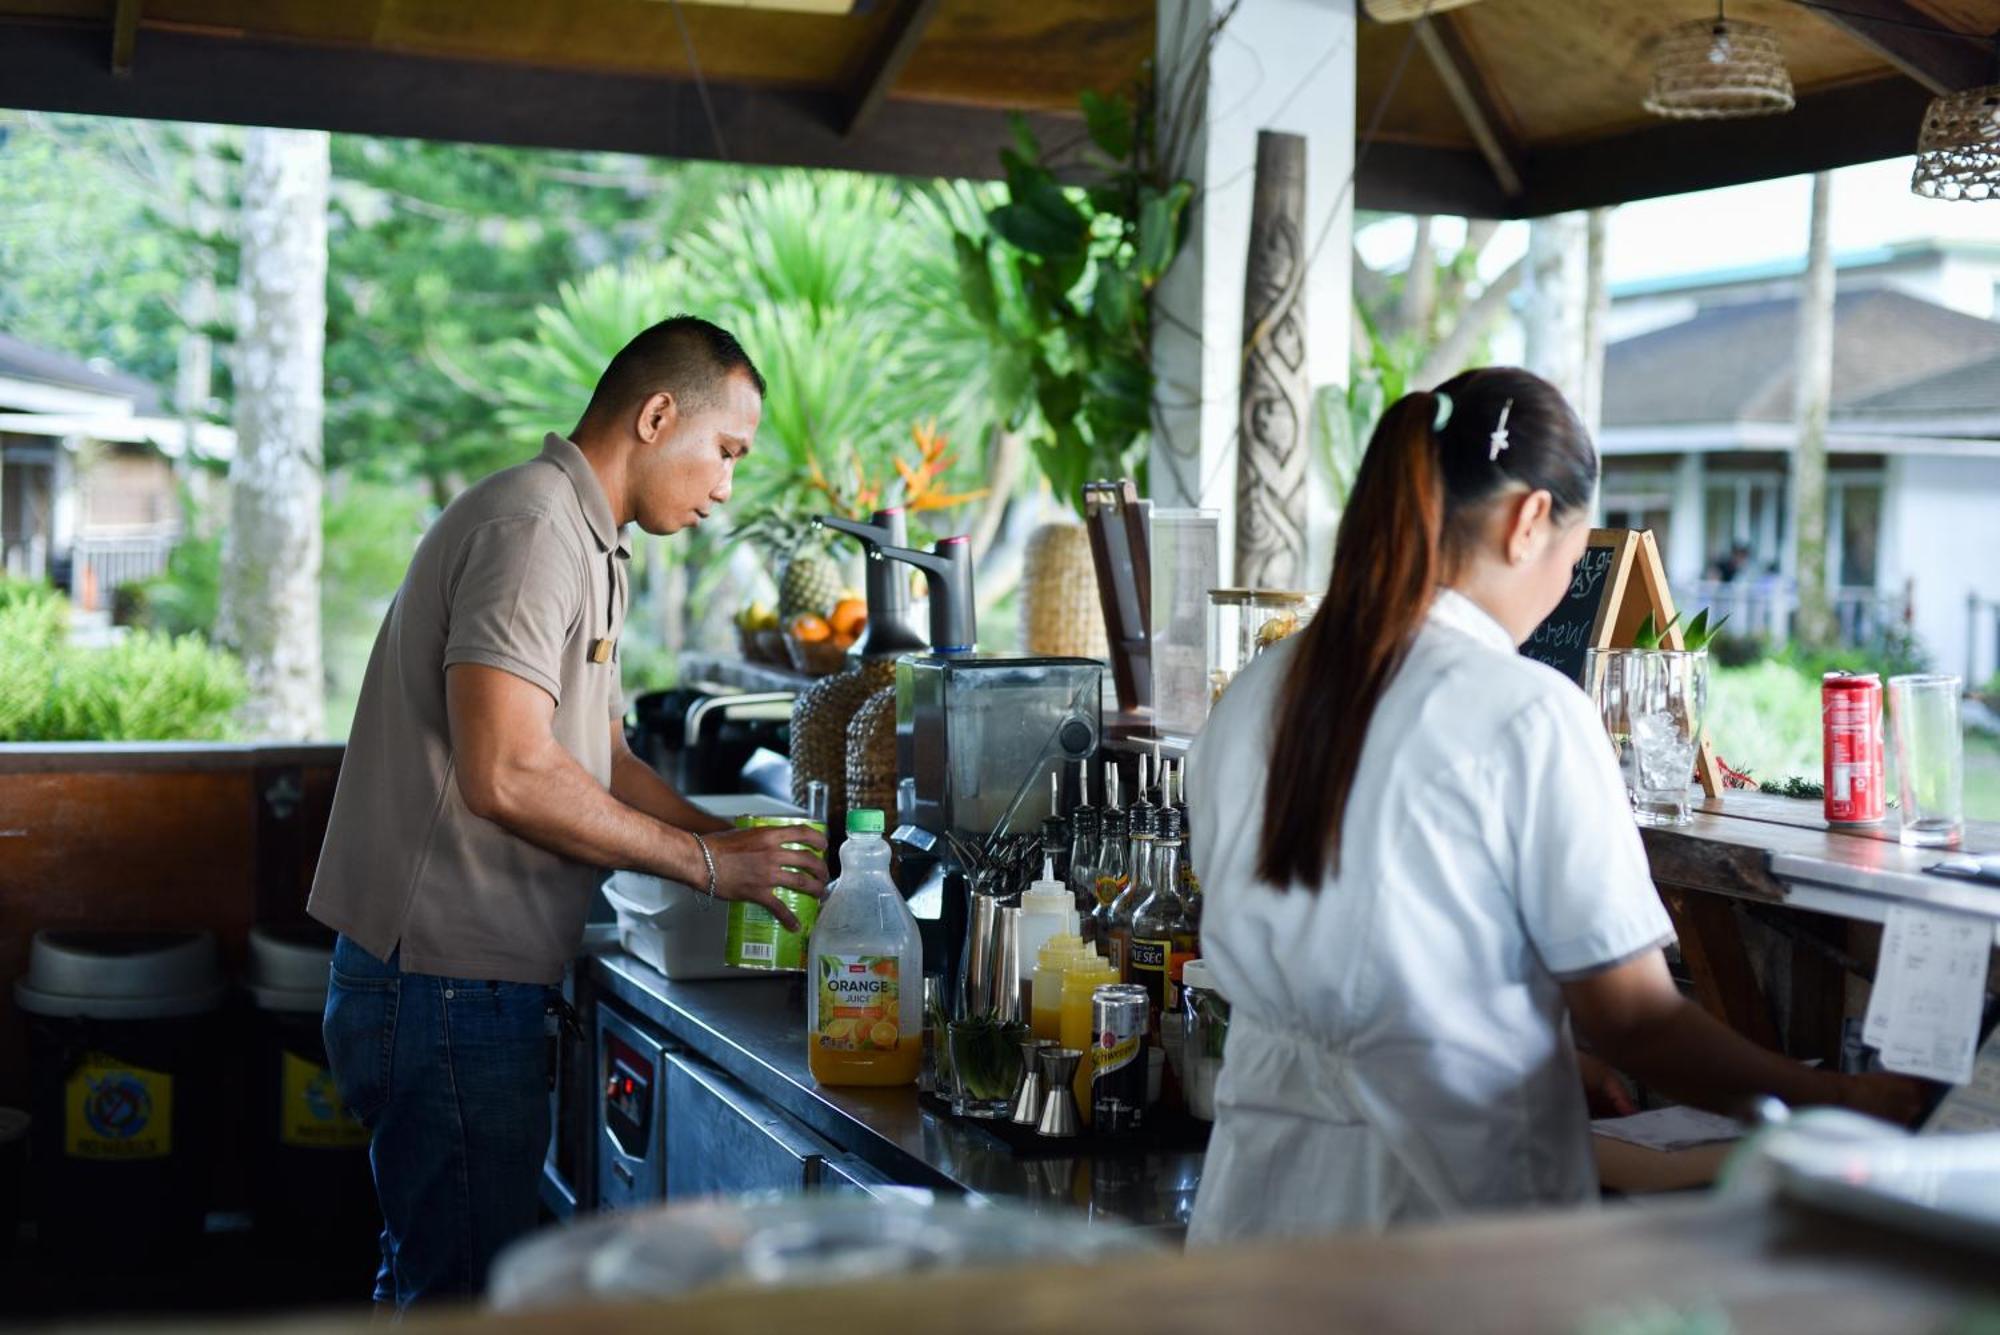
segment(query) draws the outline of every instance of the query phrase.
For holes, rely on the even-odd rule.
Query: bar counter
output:
[[[592,957],[590,974],[600,1000],[608,998],[787,1114],[839,1150],[863,1161],[890,1184],[972,1194],[1041,1210],[1083,1210],[1093,1218],[1178,1234],[1191,1214],[1202,1158],[1200,1152],[1093,1155],[1052,1151],[1023,1158],[976,1125],[921,1107],[914,1087],[882,1089],[820,1087],[807,1071],[804,986],[802,977],[675,982],[621,950]]]
[[[1821,1335],[1990,1330],[2000,1315],[2000,1287],[1990,1254],[1902,1236],[1778,1202],[1710,1198],[1665,1204],[1500,1217],[1370,1236],[1129,1259],[1109,1268],[1059,1267],[932,1273],[847,1286],[697,1295],[676,1301],[564,1307],[510,1314],[465,1310],[413,1317],[404,1328],[419,1332],[571,1332],[721,1335],[769,1331],[865,1332],[947,1330],[973,1335],[1169,1335],[1245,1331],[1331,1335],[1414,1335],[1462,1331],[1493,1335],[1573,1335],[1587,1331],[1724,1331],[1739,1335],[1808,1331]],[[370,1322],[365,1316],[253,1323],[284,1335],[358,1335]],[[211,1320],[183,1327],[132,1326],[154,1334],[226,1328]]]

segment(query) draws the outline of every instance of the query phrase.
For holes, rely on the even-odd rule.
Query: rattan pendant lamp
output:
[[[1940,96],[1931,101],[1922,125],[1911,187],[1915,195],[1942,200],[1985,201],[2000,199],[2000,39],[1996,39],[1993,70],[1986,85]]]
[[[1792,83],[1777,34],[1771,27],[1726,18],[1722,0],[1718,0],[1716,18],[1679,24],[1662,35],[1656,50],[1650,90],[1643,104],[1650,113],[1669,119],[1724,119],[1776,114],[1790,111],[1795,103]]]

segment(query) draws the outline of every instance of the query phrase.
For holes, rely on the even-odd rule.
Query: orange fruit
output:
[[[825,618],[811,614],[805,614],[794,618],[790,626],[790,633],[802,643],[818,643],[827,641],[832,635],[832,629]]]
[[[834,608],[827,619],[836,637],[856,638],[867,623],[867,610],[865,601],[857,598],[844,598]]]
[[[893,1021],[883,1020],[875,1023],[869,1031],[869,1040],[878,1048],[892,1048],[897,1045],[899,1034],[898,1026]]]

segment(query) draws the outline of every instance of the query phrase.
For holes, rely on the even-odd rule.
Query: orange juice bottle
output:
[[[855,809],[848,814],[847,837],[840,851],[842,874],[831,887],[811,936],[808,978],[808,1066],[817,1082],[827,1085],[902,1085],[915,1081],[922,1061],[922,956],[918,925],[889,874],[890,850],[883,837],[884,813],[874,809]]]
[[[1088,1054],[1095,1036],[1093,1032],[1092,997],[1097,987],[1120,982],[1118,971],[1108,960],[1087,955],[1063,974],[1060,1040],[1063,1048]],[[1091,1120],[1091,1073],[1089,1061],[1080,1062],[1074,1086],[1081,1124],[1088,1127]]]

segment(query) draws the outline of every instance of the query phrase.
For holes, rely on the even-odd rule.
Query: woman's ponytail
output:
[[[1339,527],[1332,577],[1323,604],[1306,629],[1282,690],[1258,862],[1259,878],[1280,887],[1297,881],[1316,886],[1326,872],[1339,870],[1339,834],[1366,737],[1366,726],[1427,612],[1441,577],[1445,492],[1435,423],[1440,415],[1440,396],[1420,392],[1404,396],[1384,415],[1368,445]]]

